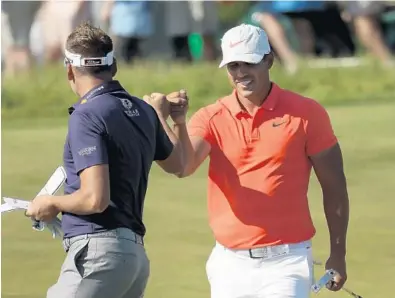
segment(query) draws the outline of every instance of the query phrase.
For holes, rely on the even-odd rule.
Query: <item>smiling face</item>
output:
[[[244,62],[232,62],[227,65],[227,71],[229,80],[233,88],[236,89],[238,96],[251,100],[257,99],[261,99],[267,95],[267,91],[270,85],[269,71],[273,63],[273,54],[268,54],[257,64],[252,64]]]

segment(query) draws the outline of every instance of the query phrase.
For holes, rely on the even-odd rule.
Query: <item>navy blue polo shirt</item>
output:
[[[64,164],[67,174],[67,179],[65,185],[65,194],[70,194],[80,189],[80,179],[79,174],[85,169],[95,165],[109,164],[110,190],[110,206],[102,213],[82,216],[63,212],[62,221],[62,227],[65,238],[71,237],[83,234],[100,232],[120,227],[130,228],[137,234],[144,236],[145,232],[145,227],[142,220],[144,201],[146,193],[149,173],[154,160],[164,160],[170,155],[173,149],[173,145],[164,130],[154,109],[144,101],[128,94],[122,87],[118,81],[112,81],[98,86],[90,91],[69,109],[68,132],[64,148]]]

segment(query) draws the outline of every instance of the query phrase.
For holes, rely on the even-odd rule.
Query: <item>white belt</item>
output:
[[[309,241],[304,241],[299,243],[268,246],[250,249],[233,249],[227,248],[217,242],[216,245],[218,248],[251,258],[256,258],[267,259],[272,258],[278,256],[285,255],[289,254],[292,250],[303,248],[307,248],[311,247],[311,240],[307,240]]]

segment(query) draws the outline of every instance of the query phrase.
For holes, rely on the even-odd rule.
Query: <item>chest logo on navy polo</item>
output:
[[[125,109],[124,111],[126,115],[130,117],[134,117],[139,116],[139,112],[137,108],[133,109],[132,110],[133,104],[130,100],[125,98],[121,98],[120,101],[121,99],[122,104]]]
[[[122,98],[120,99],[125,109],[129,110],[133,107],[133,103],[128,99],[124,98]]]

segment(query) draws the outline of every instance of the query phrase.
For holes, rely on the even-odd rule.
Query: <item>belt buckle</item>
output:
[[[269,254],[269,248],[267,247],[263,247],[259,248],[249,249],[249,254],[251,258],[255,259],[259,259],[263,258],[264,259],[268,258]]]
[[[289,254],[289,245],[278,245],[274,246],[268,246],[259,248],[251,249],[249,251],[250,257],[254,259],[259,259],[259,258],[263,259],[267,259],[278,256],[283,255],[285,255]]]

